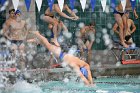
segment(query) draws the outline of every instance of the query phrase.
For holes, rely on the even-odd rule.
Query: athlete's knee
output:
[[[53,27],[52,23],[51,25],[50,23],[48,26],[48,30],[49,28],[51,30]]]

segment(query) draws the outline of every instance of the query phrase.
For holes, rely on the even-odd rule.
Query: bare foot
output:
[[[128,48],[129,47],[126,43],[122,42],[121,45],[122,43],[123,47]]]

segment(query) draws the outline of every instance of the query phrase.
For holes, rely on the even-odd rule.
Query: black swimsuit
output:
[[[23,42],[23,40],[11,40],[11,43],[16,44],[18,46],[20,46]]]
[[[122,13],[118,11],[115,9],[114,10],[113,14],[120,14],[122,16],[126,13]]]

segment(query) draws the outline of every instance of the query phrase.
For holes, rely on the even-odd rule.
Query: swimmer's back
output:
[[[71,66],[77,66],[78,65],[80,67],[84,67],[87,63],[81,60],[77,57],[76,57],[73,55],[69,54],[65,54],[64,58],[64,62],[68,62],[66,63],[69,64]]]

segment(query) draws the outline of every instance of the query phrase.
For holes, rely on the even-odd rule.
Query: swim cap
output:
[[[21,14],[21,11],[20,10],[16,10],[15,15],[19,13]]]

